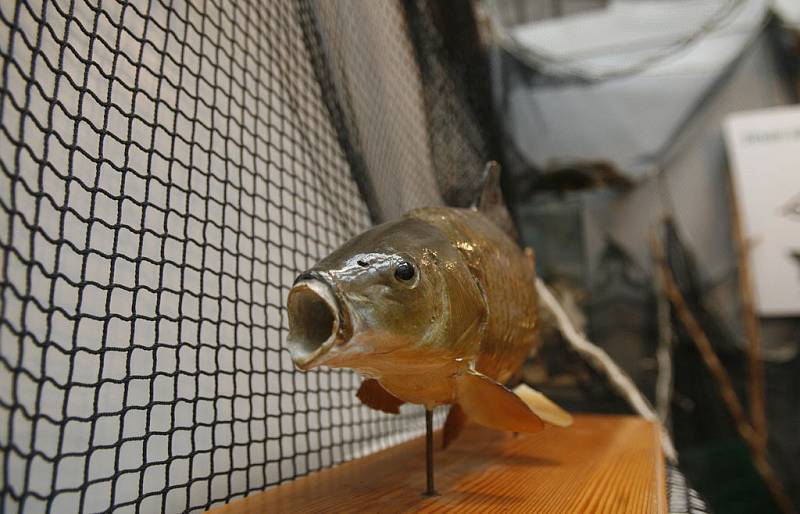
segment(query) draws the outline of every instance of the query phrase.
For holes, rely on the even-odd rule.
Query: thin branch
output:
[[[705,333],[689,309],[662,254],[656,253],[658,263],[666,293],[675,308],[677,315],[699,352],[704,363],[711,373],[724,403],[734,420],[738,432],[749,448],[754,465],[781,511],[787,514],[795,512],[792,503],[763,453],[758,435],[747,420],[740,402],[734,391],[729,375],[719,359]]]
[[[599,372],[605,375],[612,387],[623,396],[623,397],[640,416],[658,425],[660,429],[662,449],[666,458],[673,463],[677,463],[677,454],[669,434],[664,428],[658,416],[648,401],[642,394],[630,378],[611,358],[604,350],[589,341],[572,323],[569,317],[545,283],[537,277],[536,282],[537,292],[542,303],[555,317],[560,331],[573,350],[577,353]]]
[[[661,273],[653,273],[654,289],[656,296],[657,312],[658,342],[656,353],[658,368],[656,383],[656,411],[665,427],[669,427],[670,409],[673,385],[672,360],[672,341],[673,335],[670,314],[670,303],[665,293]],[[653,250],[653,256],[662,254],[663,242],[655,230],[651,237],[651,243]]]
[[[730,179],[730,201],[732,224],[738,267],[738,278],[746,339],[746,347],[748,377],[749,409],[753,427],[758,438],[759,452],[766,455],[767,429],[764,394],[764,379],[763,366],[760,351],[760,338],[758,321],[755,311],[752,286],[752,278],[749,259],[749,247],[745,240],[740,213],[734,194],[734,185]]]

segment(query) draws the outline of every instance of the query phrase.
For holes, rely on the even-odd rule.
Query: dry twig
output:
[[[758,439],[759,451],[766,456],[767,429],[765,409],[763,366],[760,353],[760,338],[758,321],[755,311],[752,286],[752,278],[749,260],[749,247],[745,241],[739,209],[733,194],[733,185],[731,180],[729,189],[731,194],[730,199],[733,232],[738,264],[738,281],[742,305],[744,326],[746,338],[746,348],[748,376],[749,407],[753,428]]]
[[[746,418],[741,404],[735,393],[729,376],[715,352],[705,333],[691,312],[662,254],[654,247],[665,291],[676,310],[676,314],[700,353],[702,359],[717,384],[718,390],[726,407],[733,418],[738,432],[750,450],[754,465],[781,511],[787,514],[795,512],[793,505],[766,458],[758,435]]]
[[[665,427],[669,427],[670,409],[673,385],[672,384],[672,339],[673,335],[670,314],[669,301],[665,294],[661,274],[657,272],[653,274],[657,305],[658,343],[656,351],[656,357],[658,365],[658,371],[656,383],[656,410]],[[653,255],[662,254],[663,243],[654,230],[650,240],[654,248]],[[655,269],[659,269],[656,262]]]
[[[623,397],[640,416],[655,423],[660,427],[662,448],[666,458],[673,463],[677,463],[677,454],[669,434],[664,427],[655,411],[630,378],[610,357],[604,350],[592,343],[574,326],[569,317],[556,298],[544,282],[537,277],[536,282],[537,292],[542,303],[554,316],[560,331],[571,348],[608,379],[613,388],[620,393]]]

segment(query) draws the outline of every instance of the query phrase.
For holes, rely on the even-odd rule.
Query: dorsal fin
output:
[[[501,169],[500,164],[496,161],[492,160],[487,162],[484,168],[481,179],[482,185],[480,195],[477,200],[475,207],[480,211],[484,211],[491,208],[499,203],[503,203],[502,191],[500,181]]]
[[[500,182],[501,174],[501,169],[498,161],[488,161],[484,169],[483,178],[483,186],[479,198],[473,207],[483,214],[511,237],[515,241],[519,241],[519,237],[513,221],[504,200]]]

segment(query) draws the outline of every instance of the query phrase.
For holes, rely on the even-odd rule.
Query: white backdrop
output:
[[[160,2],[77,2],[1,2],[0,43],[4,89],[0,91],[0,402],[0,442],[5,512],[176,512],[205,509],[246,493],[411,437],[423,429],[416,409],[394,417],[367,410],[353,397],[360,381],[350,372],[295,373],[282,341],[286,334],[285,296],[296,274],[370,223],[328,118],[305,46],[294,2],[270,1],[258,9],[249,5],[180,1],[169,10]]]

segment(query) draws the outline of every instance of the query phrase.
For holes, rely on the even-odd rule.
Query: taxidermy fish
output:
[[[538,432],[547,423],[562,426],[571,425],[571,416],[538,392],[523,384],[511,390],[505,386],[518,382],[523,362],[537,344],[537,303],[532,252],[524,252],[509,234],[514,229],[499,190],[499,168],[491,165],[477,208],[424,208],[411,211],[398,220],[379,225],[355,237],[297,278],[288,296],[289,332],[287,343],[295,365],[304,371],[321,365],[354,369],[366,378],[356,395],[371,408],[397,413],[402,403],[423,404],[429,411],[438,406],[452,405],[444,430],[444,446],[457,435],[467,418],[492,429],[519,432]]]

